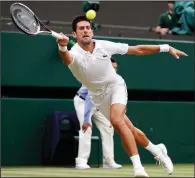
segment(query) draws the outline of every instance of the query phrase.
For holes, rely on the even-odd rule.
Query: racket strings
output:
[[[24,7],[19,5],[14,5],[16,6],[13,6],[11,10],[12,12],[13,18],[16,24],[22,29],[28,33],[33,34],[34,34],[38,31],[39,31],[40,26],[39,25],[39,24],[35,18],[33,13]]]

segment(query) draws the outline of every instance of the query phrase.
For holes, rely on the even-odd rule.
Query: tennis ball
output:
[[[86,18],[90,20],[93,20],[96,16],[96,12],[93,10],[88,10],[86,13]]]

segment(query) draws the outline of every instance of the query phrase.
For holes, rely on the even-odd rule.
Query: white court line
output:
[[[99,169],[99,171],[97,167],[97,169],[90,168],[93,170],[79,170],[72,168],[74,169],[67,169],[61,170],[63,169],[57,169],[57,168],[55,169],[38,169],[32,170],[34,169],[28,170],[23,169],[13,170],[5,170],[1,172],[4,173],[16,172],[15,173],[22,171],[24,173],[34,172],[38,173],[38,172],[46,174],[52,174],[57,172],[57,173],[61,174],[65,173],[78,174],[96,173],[115,174],[129,174],[133,172],[133,170],[131,169],[123,169],[125,168],[119,169]],[[156,167],[156,169],[151,170],[151,168],[147,168],[146,166],[146,170],[153,173],[164,173],[164,171],[162,167]],[[192,174],[193,170],[193,169],[188,170],[186,169],[176,169],[175,171],[176,175],[178,173],[184,173],[184,172],[188,174]]]

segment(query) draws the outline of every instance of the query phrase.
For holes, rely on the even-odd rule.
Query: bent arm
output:
[[[159,17],[158,21],[157,26],[154,31],[157,33],[160,33],[164,23],[163,16],[163,15],[162,13]]]
[[[72,55],[69,51],[64,51],[66,52],[59,50],[59,54],[63,62],[67,65],[71,64],[73,60],[73,56]]]
[[[63,33],[59,33],[63,36],[65,37],[63,38],[56,39],[56,41],[58,44],[59,54],[64,63],[67,65],[71,64],[73,61],[73,55],[68,51],[67,47],[69,39],[70,38],[66,37]]]

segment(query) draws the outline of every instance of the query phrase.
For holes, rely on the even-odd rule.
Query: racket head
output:
[[[38,19],[32,10],[28,8],[28,7],[21,3],[13,3],[10,7],[10,12],[12,20],[17,27],[22,31],[27,34],[34,35],[38,34],[40,31],[40,23]]]

